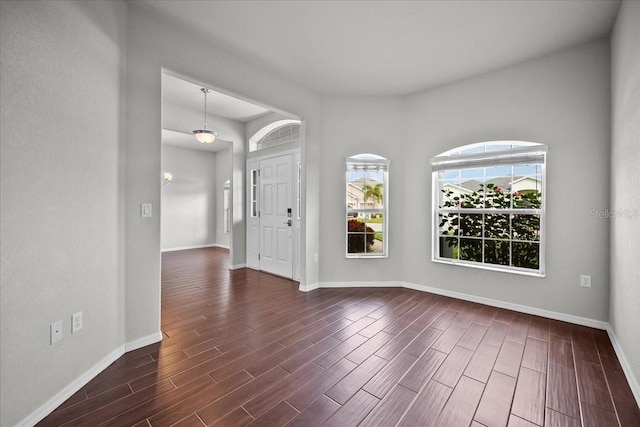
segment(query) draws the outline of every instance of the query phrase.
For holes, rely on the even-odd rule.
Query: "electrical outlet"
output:
[[[580,286],[590,288],[591,286],[591,276],[589,275],[580,275]]]
[[[50,341],[51,345],[63,339],[63,323],[61,319],[60,321],[50,324]]]
[[[71,333],[74,334],[83,328],[83,314],[81,310],[80,312],[76,313],[71,316]]]

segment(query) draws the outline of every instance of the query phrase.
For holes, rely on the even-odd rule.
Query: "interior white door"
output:
[[[292,278],[293,274],[293,245],[292,232],[293,228],[292,199],[292,154],[260,160],[260,258],[260,269],[283,277]]]

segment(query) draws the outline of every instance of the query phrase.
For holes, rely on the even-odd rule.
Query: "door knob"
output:
[[[287,221],[282,224],[285,224],[289,226],[292,226],[292,220],[287,220]]]

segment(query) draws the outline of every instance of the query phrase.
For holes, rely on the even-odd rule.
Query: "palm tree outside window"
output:
[[[346,167],[346,258],[382,258],[388,256],[388,179],[389,159],[373,154],[360,154],[347,158]]]

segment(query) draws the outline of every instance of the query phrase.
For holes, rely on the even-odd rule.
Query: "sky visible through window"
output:
[[[509,165],[486,168],[472,168],[447,170],[440,173],[439,179],[443,181],[450,181],[452,184],[458,182],[464,182],[473,180],[481,182],[485,182],[500,177],[510,176],[519,177],[527,176],[538,180],[542,172],[540,165]],[[522,147],[524,144],[520,142],[508,143],[510,142],[495,142],[491,143],[484,143],[466,148],[451,151],[444,154],[445,156],[450,155],[460,155],[477,154],[485,152],[502,151]]]
[[[359,171],[347,172],[347,182],[351,182],[366,178],[368,180],[373,180],[379,182],[383,182],[383,176],[384,172],[382,171],[368,170],[370,171]]]
[[[450,180],[454,181],[459,179],[463,181],[472,180],[482,181],[490,180],[497,177],[514,175],[515,176],[531,176],[540,175],[541,173],[540,165],[524,165],[520,166],[505,166],[488,168],[461,169],[449,170],[441,172],[440,180]],[[485,169],[487,173],[485,174]]]

